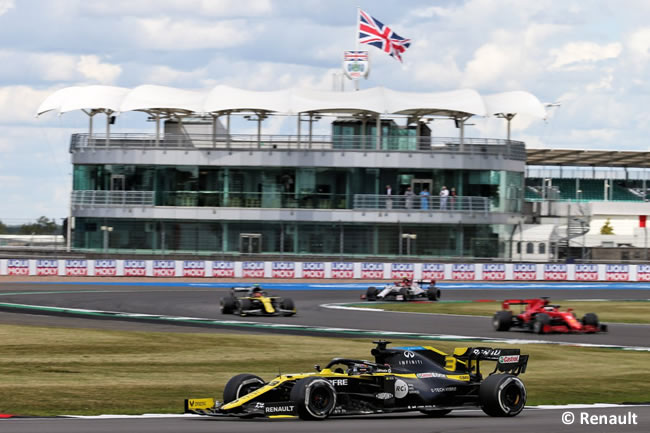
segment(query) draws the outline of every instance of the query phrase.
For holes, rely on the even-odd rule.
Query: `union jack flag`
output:
[[[398,35],[382,23],[365,12],[360,9],[359,36],[359,43],[372,45],[378,48],[402,62],[401,54],[410,46],[410,39],[405,39]]]

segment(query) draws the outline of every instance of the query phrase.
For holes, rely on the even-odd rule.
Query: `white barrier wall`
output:
[[[126,260],[104,259],[93,260],[77,259],[0,259],[0,275],[35,276],[125,276],[170,277],[257,278],[277,278],[394,280],[406,277],[418,279],[468,281],[492,281],[509,280],[532,281],[650,281],[650,264],[633,265],[623,264],[576,264],[486,263],[419,263],[333,262],[253,261],[237,262],[233,261],[179,260]]]

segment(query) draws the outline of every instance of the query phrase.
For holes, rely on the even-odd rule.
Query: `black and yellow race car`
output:
[[[329,416],[418,411],[433,417],[444,416],[456,408],[479,407],[490,416],[516,416],[522,411],[526,402],[526,388],[518,376],[526,370],[528,355],[521,355],[519,349],[503,349],[483,347],[454,349],[453,354],[447,354],[432,347],[425,346],[388,348],[388,341],[377,341],[371,352],[375,361],[335,358],[322,369],[317,364],[315,373],[283,374],[268,382],[253,374],[240,374],[233,377],[226,383],[222,402],[207,398],[185,400],[185,412],[213,416],[256,417],[297,416],[302,419],[321,420]],[[480,368],[485,361],[496,362],[492,371],[484,377]]]
[[[222,314],[239,314],[240,316],[255,315],[276,315],[291,316],[295,315],[297,311],[292,299],[271,296],[258,285],[254,285],[250,287],[233,287],[229,295],[221,299],[220,304]]]

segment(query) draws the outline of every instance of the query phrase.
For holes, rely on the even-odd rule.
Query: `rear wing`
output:
[[[480,361],[496,361],[496,365],[494,370],[491,374],[498,372],[518,375],[526,371],[529,355],[522,355],[519,349],[508,349],[484,347],[477,347],[473,348],[458,348],[454,349],[454,357],[465,362],[470,369],[476,368],[475,374],[480,375]]]

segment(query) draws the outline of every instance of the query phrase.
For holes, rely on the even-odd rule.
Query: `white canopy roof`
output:
[[[44,100],[37,110],[37,116],[55,110],[61,113],[79,109],[109,112],[142,111],[150,113],[220,113],[234,111],[261,111],[293,114],[311,112],[363,112],[383,114],[464,116],[478,115],[482,116],[500,113],[524,113],[542,118],[546,115],[544,107],[534,95],[521,91],[501,93],[482,97],[477,91],[469,89],[435,93],[400,92],[379,87],[352,92],[319,91],[298,88],[276,91],[255,91],[239,89],[223,85],[219,85],[208,91],[196,91],[153,85],[144,85],[131,89],[108,86],[94,85],[64,88],[55,92]]]
[[[507,92],[483,96],[487,111],[486,115],[505,114],[524,114],[539,118],[546,118],[546,113],[544,105],[533,95],[527,92],[521,91]]]

